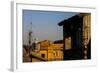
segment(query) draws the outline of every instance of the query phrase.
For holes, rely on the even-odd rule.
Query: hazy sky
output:
[[[28,44],[28,36],[29,38],[28,33],[30,29],[31,28],[32,28],[33,35],[32,33],[32,41],[33,39],[33,42],[36,37],[38,41],[47,40],[53,40],[51,41],[59,40],[63,39],[63,27],[59,26],[58,27],[58,23],[73,16],[77,14],[78,13],[72,12],[62,12],[48,11],[38,11],[34,10],[36,11],[32,10],[23,10],[23,40],[24,44]],[[32,21],[32,27],[31,26],[30,24]]]

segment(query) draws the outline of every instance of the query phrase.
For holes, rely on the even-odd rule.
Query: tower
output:
[[[29,42],[29,50],[30,62],[32,62],[31,51],[32,53],[32,22],[31,20],[29,32],[28,34],[29,36],[28,44]]]
[[[32,42],[32,21],[30,24],[30,29],[28,34],[29,36],[29,40],[28,43],[29,41],[29,46],[31,46]]]

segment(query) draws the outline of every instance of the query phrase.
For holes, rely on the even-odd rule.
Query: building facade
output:
[[[41,41],[37,43],[37,45],[39,48],[38,50],[38,48],[32,51],[33,56],[34,55],[38,55],[38,57],[40,57],[46,61],[50,61],[63,60],[63,43],[56,44],[58,43],[55,44],[52,42],[48,40],[43,40],[45,41]]]
[[[64,60],[71,60],[86,59],[90,59],[91,57],[91,51],[90,53],[91,49],[90,47],[91,45],[90,46],[91,40],[91,14],[89,13],[81,13],[79,14],[78,14],[70,18],[63,21],[58,24],[59,26],[63,26],[63,34],[64,46],[63,50],[64,48]]]

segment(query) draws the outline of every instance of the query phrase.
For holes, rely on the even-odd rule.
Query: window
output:
[[[41,57],[45,58],[45,54],[41,54]]]
[[[65,48],[66,50],[71,49],[71,37],[67,37],[69,38],[65,38]]]

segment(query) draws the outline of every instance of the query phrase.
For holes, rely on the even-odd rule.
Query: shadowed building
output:
[[[73,60],[86,59],[90,59],[91,57],[91,52],[89,51],[91,51],[90,47],[91,49],[90,45],[91,41],[90,43],[91,39],[91,33],[90,35],[91,31],[90,26],[91,22],[90,24],[91,20],[91,14],[87,13],[81,13],[79,14],[74,16],[61,22],[57,25],[62,26],[63,26],[63,34],[64,46],[63,51],[64,49],[63,53],[64,51],[64,60]]]

